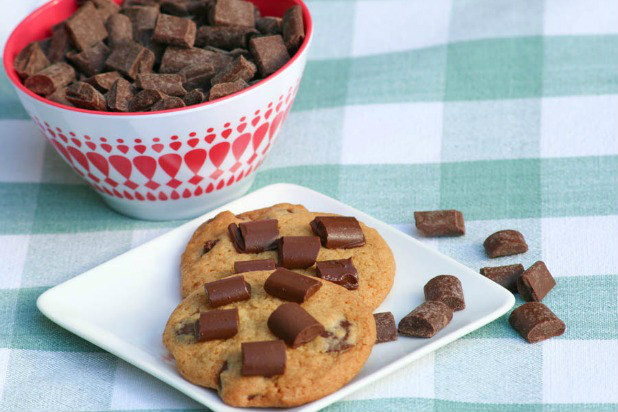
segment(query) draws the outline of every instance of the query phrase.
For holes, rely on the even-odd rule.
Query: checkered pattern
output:
[[[328,408],[332,411],[548,410],[553,411],[618,411],[618,95],[618,3],[614,0],[313,0],[309,4],[315,20],[315,40],[297,101],[276,145],[258,175],[253,189],[275,182],[298,183],[326,193],[415,235],[412,212],[420,209],[457,208],[464,212],[469,233],[464,238],[429,240],[428,244],[476,269],[488,265],[544,260],[559,282],[545,301],[568,325],[564,336],[531,346],[516,335],[504,317]],[[181,223],[141,223],[118,215],[106,208],[98,196],[78,179],[44,141],[21,108],[4,75],[0,76],[0,411],[200,410],[200,406],[157,380],[47,321],[34,307],[39,293]],[[490,232],[505,228],[520,229],[531,245],[528,254],[488,261],[480,244]],[[15,23],[39,2],[22,0],[2,9],[1,42]]]

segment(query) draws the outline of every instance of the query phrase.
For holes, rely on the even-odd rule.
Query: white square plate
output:
[[[61,326],[160,379],[197,401],[216,411],[239,410],[223,404],[215,392],[189,383],[178,374],[161,341],[161,335],[169,315],[180,301],[179,280],[179,265],[181,253],[193,232],[203,222],[224,209],[237,213],[283,202],[303,204],[310,210],[352,215],[380,232],[394,252],[397,268],[394,286],[386,300],[377,311],[392,311],[397,322],[415,307],[424,301],[423,286],[431,277],[445,273],[457,275],[462,283],[466,301],[466,309],[455,313],[451,323],[431,339],[399,337],[397,341],[376,345],[363,369],[353,380],[337,392],[314,402],[289,410],[298,411],[316,411],[429,353],[494,320],[508,311],[514,305],[514,297],[510,292],[472,270],[394,228],[332,198],[303,187],[287,184],[275,184],[263,188],[189,222],[167,233],[43,293],[37,301],[38,308],[49,318]]]

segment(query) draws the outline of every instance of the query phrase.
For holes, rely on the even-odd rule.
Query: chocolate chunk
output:
[[[205,94],[199,89],[194,89],[190,91],[182,98],[186,106],[189,106],[198,104],[202,103],[205,99]]]
[[[386,342],[393,341],[397,340],[397,329],[394,317],[391,312],[384,312],[380,313],[375,313],[373,314],[376,325],[376,343],[381,343]]]
[[[282,31],[284,42],[290,54],[293,54],[300,46],[304,40],[305,36],[305,31],[304,27],[302,9],[298,4],[289,8],[284,14],[282,21]]]
[[[209,96],[209,102],[232,94],[240,91],[250,86],[242,79],[234,82],[226,83],[219,83],[215,85],[210,89]]]
[[[47,54],[48,59],[53,63],[60,62],[64,62],[66,53],[70,50],[70,37],[65,25],[66,24],[62,23],[52,28],[52,34]]]
[[[228,226],[228,231],[235,248],[240,253],[259,253],[268,250],[276,249],[279,235],[278,223],[276,219],[269,219],[267,220],[262,220],[239,223],[238,225],[233,223]]]
[[[351,258],[347,259],[320,261],[316,262],[317,276],[323,279],[337,284],[344,287],[349,290],[357,290],[359,282],[357,270],[353,264]]]
[[[109,33],[108,43],[113,49],[119,46],[124,42],[133,40],[133,30],[132,23],[129,17],[123,14],[116,14],[109,17],[106,23],[106,27]]]
[[[99,42],[107,38],[108,34],[103,22],[100,18],[99,14],[92,2],[88,1],[81,6],[66,22],[66,28],[75,47],[81,51],[85,50],[95,45]]]
[[[54,102],[72,107],[73,107],[73,104],[67,100],[66,95],[66,87],[62,87],[58,88],[52,93],[46,96],[47,99]]]
[[[538,260],[517,279],[517,289],[524,300],[529,301],[535,301],[540,302],[556,284],[555,280],[547,268],[544,262]]]
[[[65,63],[55,63],[27,78],[25,82],[25,86],[32,91],[40,95],[48,95],[52,93],[57,89],[67,85],[76,78],[75,70],[69,65]]]
[[[234,262],[234,269],[235,273],[241,273],[254,271],[273,270],[276,268],[275,261],[271,259],[263,259],[261,260],[238,261]]]
[[[152,39],[160,43],[182,47],[191,48],[195,42],[196,30],[196,23],[189,19],[165,14],[159,14]]]
[[[219,307],[234,302],[247,300],[251,298],[251,294],[248,283],[245,280],[243,276],[233,276],[210,282],[204,284],[207,301],[211,307]]]
[[[282,374],[285,372],[286,360],[286,350],[285,343],[281,340],[246,342],[241,343],[242,360],[241,373],[242,376],[264,376],[268,377]]]
[[[145,30],[154,30],[159,14],[159,5],[144,5],[142,6],[132,6],[123,8],[122,13],[128,16],[132,22],[134,37],[138,33]]]
[[[133,96],[134,95],[132,86],[129,82],[122,78],[120,78],[114,83],[107,94],[106,98],[108,109],[115,112],[127,112],[129,109],[129,103]]]
[[[184,107],[186,106],[182,98],[175,96],[168,96],[156,102],[150,109],[152,111],[168,110],[178,108]]]
[[[110,50],[102,41],[92,47],[85,49],[79,53],[75,53],[69,52],[66,56],[69,61],[81,72],[88,76],[93,76],[102,71],[105,66],[106,60],[110,54]]]
[[[241,80],[248,81],[253,78],[257,70],[254,64],[242,56],[238,57],[215,75],[211,80],[211,84],[236,82],[234,81]]]
[[[234,59],[228,55],[194,47],[189,49],[170,46],[166,50],[162,58],[160,69],[160,73],[177,73],[182,69],[188,66],[208,64],[212,64],[217,72],[228,64]]]
[[[562,335],[565,331],[566,327],[563,321],[558,318],[549,308],[542,303],[538,302],[527,302],[522,305],[513,311],[509,317],[509,322],[514,329],[525,339],[530,343],[534,343],[545,340],[549,338]]]
[[[278,17],[262,17],[257,19],[255,25],[257,30],[261,33],[265,35],[269,35],[282,34],[282,19]]]
[[[198,64],[187,66],[180,70],[178,73],[183,80],[183,86],[186,88],[190,88],[209,87],[211,78],[217,73],[215,67],[209,63],[205,63],[201,64]]]
[[[48,60],[39,43],[34,42],[29,44],[23,49],[20,52],[14,59],[14,68],[21,79],[24,80],[50,65],[50,61]]]
[[[322,286],[321,282],[307,276],[302,275],[284,268],[277,268],[267,279],[264,284],[264,290],[272,296],[285,300],[300,303],[304,302],[318,291]]]
[[[444,303],[439,301],[427,301],[420,305],[399,321],[398,331],[401,335],[426,338],[430,338],[446,326],[452,319],[453,313],[450,307]]]
[[[150,49],[146,48],[142,57],[139,62],[138,69],[138,73],[148,73],[152,72],[153,67],[155,63],[156,58],[154,53]]]
[[[171,15],[181,17],[189,16],[191,14],[192,4],[193,2],[190,0],[163,0],[160,6],[161,12]]]
[[[215,6],[211,11],[210,19],[211,25],[218,26],[240,26],[253,28],[255,24],[254,6],[249,2],[241,0],[218,0]]]
[[[190,335],[195,337],[198,329],[199,323],[199,321],[192,321],[194,322],[189,322],[182,325],[176,330],[176,335]]]
[[[312,266],[316,261],[320,248],[320,239],[316,236],[284,236],[279,239],[278,253],[279,265],[288,269],[303,269]]]
[[[517,293],[517,281],[520,276],[524,272],[524,268],[522,264],[514,264],[512,265],[494,267],[485,267],[480,269],[480,273],[484,276],[499,284],[513,293]]]
[[[522,234],[515,230],[502,230],[491,235],[485,240],[483,245],[488,256],[488,257],[493,258],[518,254],[526,252],[528,250],[528,246]]]
[[[74,106],[85,109],[92,110],[105,111],[107,106],[105,97],[90,84],[83,82],[75,82],[68,87],[66,91],[66,97]]]
[[[153,105],[163,98],[168,96],[157,90],[148,89],[138,92],[129,102],[129,112],[140,112],[149,110]]]
[[[287,302],[280,305],[270,316],[267,322],[269,329],[274,335],[283,340],[291,347],[295,348],[311,341],[324,331],[324,327],[310,314],[297,303]]]
[[[218,339],[227,339],[233,337],[238,333],[239,319],[238,308],[234,308],[232,309],[219,309],[200,313],[199,324],[196,333],[196,340],[201,341],[206,341]]]
[[[122,79],[122,77],[119,73],[114,71],[115,72],[110,72],[100,73],[93,76],[83,81],[91,85],[101,92],[107,92],[118,79]]]
[[[320,237],[322,245],[330,249],[334,249],[341,248],[345,249],[359,247],[365,245],[365,238],[359,223],[356,218],[352,217],[336,216],[318,216],[309,224],[316,235]]]
[[[209,252],[219,241],[219,239],[214,239],[216,240],[207,240],[204,244],[202,253],[203,255]]]
[[[424,285],[424,293],[426,301],[440,301],[446,304],[454,311],[464,310],[465,306],[465,301],[461,283],[457,277],[450,275],[440,275],[433,278]]]
[[[182,85],[182,77],[177,74],[167,74],[145,73],[139,73],[137,77],[135,84],[138,87],[144,89],[151,89],[158,90],[168,95],[177,96],[184,96],[187,92]]]
[[[246,49],[248,46],[248,39],[249,35],[258,33],[255,29],[233,26],[201,26],[197,32],[195,43],[198,47],[211,46],[222,49],[229,50],[237,48],[242,48]]]
[[[116,71],[132,79],[136,78],[138,73],[143,72],[144,69],[142,60],[144,59],[149,60],[148,53],[153,54],[148,49],[132,41],[126,41],[114,49],[106,61],[106,66],[109,70]],[[154,63],[154,54],[152,57],[152,63]]]
[[[284,43],[281,35],[274,35],[273,36],[255,37],[251,38],[249,42],[249,48],[256,61],[259,71],[262,77],[266,77],[275,72],[285,64],[290,58],[290,56]]]
[[[115,14],[120,11],[120,7],[117,3],[112,0],[89,0],[94,3],[100,18],[102,22],[106,22],[110,16]]]
[[[159,43],[153,40],[152,38],[154,31],[153,29],[138,31],[140,32],[134,33],[135,42],[137,42],[153,53],[155,57],[155,64],[160,64],[163,55],[167,46],[164,44]]]
[[[463,215],[460,211],[454,210],[439,210],[435,211],[430,211],[414,212],[414,216],[417,229],[423,236],[430,237],[455,236],[460,236],[465,234],[465,228]]]

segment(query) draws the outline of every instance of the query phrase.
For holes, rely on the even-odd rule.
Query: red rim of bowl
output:
[[[305,38],[299,49],[289,61],[274,73],[259,82],[240,91],[213,101],[205,102],[195,105],[172,109],[148,112],[106,112],[90,110],[67,106],[54,102],[27,89],[17,75],[13,65],[13,56],[8,55],[14,53],[14,49],[12,45],[15,41],[16,33],[21,26],[26,25],[41,14],[46,12],[60,0],[52,0],[38,8],[23,19],[12,31],[5,45],[3,60],[4,68],[7,75],[13,84],[24,93],[39,101],[54,107],[65,110],[101,116],[146,116],[179,112],[214,105],[256,89],[275,78],[293,64],[306,50],[313,34],[313,25],[311,15],[304,1],[300,0],[291,0],[302,7],[303,17],[305,28]]]

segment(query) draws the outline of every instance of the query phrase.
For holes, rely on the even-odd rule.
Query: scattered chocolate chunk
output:
[[[165,97],[154,104],[150,109],[152,111],[168,110],[178,108],[184,107],[186,106],[182,98],[175,96],[169,96]]]
[[[144,59],[150,51],[137,43],[131,41],[127,41],[114,49],[106,61],[106,66],[109,70],[118,72],[134,80],[142,70],[142,59]]]
[[[219,70],[231,62],[233,58],[227,54],[215,52],[198,48],[184,48],[169,46],[163,55],[160,68],[160,73],[177,73],[182,69],[188,66],[197,65],[210,64],[214,66],[215,70]]]
[[[513,311],[509,317],[509,322],[514,329],[525,339],[530,343],[534,343],[558,336],[562,335],[565,331],[566,327],[563,321],[558,318],[547,306],[539,302],[527,302],[522,305]]]
[[[262,77],[266,77],[275,72],[285,64],[290,58],[290,56],[284,43],[281,35],[274,35],[273,36],[255,37],[251,38],[249,42],[249,48],[256,61],[259,71]]]
[[[264,289],[269,295],[285,300],[300,303],[304,302],[318,291],[322,286],[321,282],[313,278],[296,273],[284,268],[277,268],[267,279],[264,284]]]
[[[159,14],[152,38],[156,41],[160,43],[182,47],[191,48],[195,42],[196,32],[196,23],[189,19],[165,14]]]
[[[228,226],[228,232],[236,250],[240,253],[259,253],[267,250],[271,250],[277,248],[277,241],[279,237],[278,221],[275,219],[262,220],[238,223],[240,224],[233,223]]]
[[[106,97],[108,110],[115,112],[127,112],[129,109],[129,103],[133,97],[134,94],[132,85],[126,80],[124,78],[120,78],[112,85]]]
[[[235,273],[241,273],[254,271],[273,270],[276,268],[275,261],[271,259],[262,259],[260,260],[238,261],[234,262],[234,269]]]
[[[78,53],[69,52],[66,56],[69,61],[81,72],[88,76],[93,76],[104,69],[106,60],[110,54],[110,50],[102,41]]]
[[[556,282],[543,261],[537,261],[529,268],[523,272],[517,280],[517,289],[524,300],[529,301],[535,301],[540,302],[556,284]]]
[[[249,2],[241,0],[218,0],[214,8],[212,7],[210,19],[213,26],[240,26],[253,28],[255,24],[254,6]]]
[[[70,50],[70,44],[71,42],[70,37],[67,31],[65,23],[62,23],[53,27],[52,28],[52,34],[51,39],[47,53],[48,58],[51,63],[64,62],[66,53]]]
[[[76,75],[75,70],[69,65],[65,63],[56,63],[47,67],[26,79],[25,84],[26,87],[35,93],[41,95],[48,95],[54,92],[58,88],[65,86],[75,79]]]
[[[219,241],[220,240],[217,239],[213,240],[207,240],[204,244],[202,252],[203,255],[208,253]]]
[[[73,107],[73,104],[67,100],[66,95],[66,87],[62,87],[58,88],[52,93],[45,97],[51,101],[61,104]]]
[[[330,249],[336,249],[341,248],[345,249],[359,247],[365,245],[365,240],[363,232],[357,219],[353,217],[335,216],[318,216],[309,224],[316,235],[320,237],[323,246]]]
[[[316,236],[282,236],[279,241],[278,252],[279,266],[289,269],[303,269],[312,266],[316,261],[320,248],[320,239]]]
[[[303,20],[302,9],[298,4],[288,9],[285,13],[282,20],[282,31],[284,42],[290,54],[293,54],[300,46],[304,40],[305,36],[305,32]]]
[[[460,236],[465,234],[465,227],[463,215],[460,211],[454,210],[439,210],[435,211],[428,211],[414,212],[415,223],[418,231],[424,236],[429,237],[456,236]]]
[[[282,34],[282,19],[277,17],[262,17],[257,19],[255,25],[257,30],[261,33],[265,35],[271,35]]]
[[[485,240],[483,245],[488,257],[493,258],[518,254],[526,252],[528,250],[528,246],[522,234],[515,230],[502,230],[491,235]]]
[[[446,304],[454,311],[464,310],[465,306],[465,303],[463,291],[461,283],[457,277],[450,275],[440,275],[433,278],[424,285],[424,293],[426,301],[440,301]]]
[[[449,306],[442,302],[438,301],[427,301],[420,305],[399,321],[398,332],[402,335],[415,337],[430,338],[446,326],[452,320],[453,312]]]
[[[187,66],[177,72],[183,80],[183,86],[186,88],[192,88],[209,87],[211,78],[215,75],[216,71],[215,67],[210,63],[201,63],[203,64],[198,64]]]
[[[246,376],[264,376],[268,377],[282,374],[285,372],[286,360],[286,350],[285,343],[281,340],[246,342],[241,343],[242,362],[241,371],[241,375]]]
[[[145,73],[141,73],[137,75],[135,85],[142,89],[151,89],[158,90],[168,95],[175,96],[184,96],[187,92],[182,85],[182,77],[177,74],[167,74]]]
[[[202,103],[205,99],[206,97],[204,93],[199,89],[194,89],[190,91],[182,98],[186,106],[190,106]]]
[[[382,343],[397,340],[397,328],[395,320],[393,314],[390,312],[382,312],[373,314],[376,325],[376,343]]]
[[[209,101],[215,100],[232,94],[242,90],[250,86],[243,80],[241,79],[234,82],[226,83],[219,83],[215,85],[210,89],[209,96]]]
[[[231,50],[237,48],[241,48],[246,49],[248,46],[248,37],[253,34],[257,34],[257,31],[250,28],[234,26],[205,26],[200,27],[197,32],[195,43],[198,47],[210,46],[226,50]]]
[[[39,43],[33,42],[24,48],[14,59],[14,68],[21,79],[24,80],[50,65],[50,62],[46,56]]]
[[[106,26],[109,33],[108,42],[111,48],[115,48],[119,46],[124,42],[133,40],[133,30],[132,23],[129,17],[123,14],[114,14],[107,19]]]
[[[148,90],[143,90],[134,95],[134,96],[129,102],[129,112],[140,112],[149,110],[155,103],[168,96],[157,90],[147,89]]]
[[[218,339],[227,339],[233,337],[238,333],[239,319],[238,308],[231,309],[218,309],[200,313],[199,324],[196,333],[196,340],[201,341],[206,341]]]
[[[66,97],[74,106],[85,109],[92,110],[103,111],[107,109],[106,100],[104,96],[92,86],[90,84],[83,82],[75,82],[68,87],[66,91]]]
[[[344,287],[349,290],[357,290],[359,282],[357,270],[353,264],[351,258],[345,259],[322,261],[316,262],[317,274],[318,277],[337,284]]]
[[[522,264],[515,264],[511,265],[494,267],[485,267],[480,269],[480,273],[484,276],[499,284],[513,293],[517,293],[517,281],[524,271],[524,268]]]
[[[279,338],[285,341],[290,347],[295,348],[311,341],[318,336],[324,331],[324,327],[310,314],[298,304],[293,302],[287,302],[280,305],[270,316],[267,322],[269,328],[272,333]]]
[[[143,5],[139,6],[138,5],[126,7],[121,12],[129,17],[132,23],[134,36],[138,33],[147,30],[154,30],[159,14],[159,5]]]
[[[95,7],[92,2],[88,1],[81,6],[66,22],[66,28],[74,45],[78,50],[82,51],[95,45],[107,37],[108,33]]]
[[[120,11],[120,7],[117,3],[112,0],[89,0],[94,3],[100,18],[102,22],[106,22],[110,16],[114,15]]]
[[[242,56],[240,56],[217,73],[211,80],[211,84],[224,83],[230,83],[239,80],[243,80],[246,82],[253,78],[257,70],[256,66],[251,62]]]
[[[206,283],[204,286],[207,300],[211,307],[219,307],[231,303],[251,299],[251,294],[249,285],[245,280],[243,276],[233,276]]]

